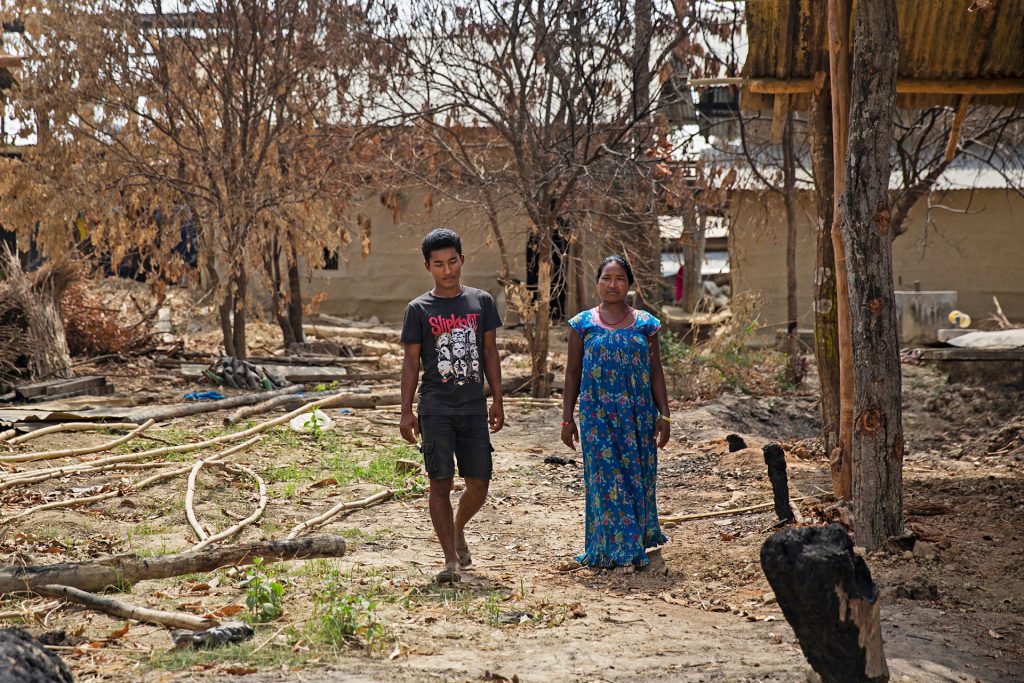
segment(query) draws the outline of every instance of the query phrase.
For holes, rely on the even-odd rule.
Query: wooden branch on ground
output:
[[[80,431],[95,431],[133,429],[137,428],[139,424],[133,423],[109,423],[87,422],[66,422],[39,429],[10,439],[8,443],[12,445],[23,443],[26,441],[48,434],[59,432]]]
[[[80,507],[122,496],[132,492],[136,492],[189,471],[193,465],[186,465],[167,471],[158,473],[125,488],[106,492],[92,496],[68,499],[47,503],[28,509],[4,519],[1,526],[5,526],[17,519],[24,518],[36,513],[51,509]],[[221,459],[245,450],[259,441],[260,437],[256,436],[247,441],[219,453],[214,454],[204,461],[208,463],[215,462]],[[109,468],[97,468],[88,472],[104,470]],[[166,464],[162,463],[151,463],[154,467]],[[115,469],[119,465],[112,465],[109,469]]]
[[[218,461],[199,461],[193,466],[189,476],[188,489],[186,496],[186,510],[189,516],[189,520],[201,541],[190,550],[198,551],[208,545],[232,536],[259,518],[263,513],[268,502],[267,489],[265,482],[259,475],[247,468]],[[257,506],[253,514],[239,521],[229,528],[211,536],[207,534],[196,518],[192,504],[194,496],[196,475],[204,464],[214,465],[243,472],[250,476],[257,483],[259,498]]]
[[[273,561],[343,556],[346,550],[345,539],[334,536],[319,536],[275,541],[261,541],[224,547],[209,548],[172,555],[142,558],[132,555],[120,555],[79,563],[63,563],[40,566],[14,566],[0,567],[0,594],[27,592],[36,592],[36,588],[53,584],[73,586],[86,591],[98,591],[110,587],[121,587],[145,580],[162,579],[191,573],[208,572],[221,568],[251,563],[254,558],[260,557],[269,562]]]
[[[237,396],[211,401],[203,401],[167,406],[158,406],[134,415],[130,419],[136,423],[151,419],[158,421],[163,421],[171,419],[260,403],[272,397],[293,394],[303,390],[302,385],[293,385],[284,388]]]
[[[204,631],[220,624],[217,620],[186,613],[157,610],[132,604],[105,596],[101,596],[66,585],[53,584],[37,587],[34,592],[49,597],[58,597],[116,617],[175,628],[196,631]]]
[[[17,434],[17,430],[13,429],[8,429],[0,433],[0,443],[5,442],[10,439],[15,437]]]
[[[0,462],[9,463],[31,462],[36,461],[69,457],[91,454],[109,450],[132,439],[146,430],[156,422],[151,419],[146,421],[131,432],[110,442],[90,447],[20,454],[4,456],[0,456]]]
[[[61,601],[49,601],[33,606],[25,606],[20,609],[0,612],[0,620],[4,620],[18,618],[28,621],[37,614],[47,613],[61,605]]]
[[[254,405],[243,406],[224,418],[224,425],[232,425],[250,416],[264,413],[295,400],[297,397],[290,395],[280,395],[263,401]],[[301,392],[305,390],[305,385],[299,384],[296,389]]]
[[[358,501],[342,503],[336,505],[323,514],[301,523],[292,528],[286,538],[294,539],[301,533],[325,523],[342,512],[364,508],[393,498],[396,492],[394,490],[388,489]]]
[[[0,478],[0,490],[4,490],[13,486],[39,482],[67,474],[94,469],[115,463],[130,462],[157,456],[199,449],[218,444],[241,440],[263,432],[278,425],[286,423],[294,417],[321,407],[335,405],[351,397],[349,394],[335,394],[319,400],[307,403],[286,414],[237,433],[227,434],[200,442],[167,447],[119,456],[112,456],[83,465],[35,470],[9,477]],[[395,393],[396,401],[400,403],[400,395]]]
[[[331,403],[332,407],[337,408],[346,407],[360,409],[372,409],[381,406],[401,405],[401,396],[400,392],[387,392],[385,393],[349,393],[337,394],[338,400]],[[298,413],[307,412],[300,409]],[[290,402],[287,407],[290,407]]]
[[[675,515],[659,516],[659,523],[667,523],[687,521],[724,516],[728,516],[741,513],[765,510],[774,507],[775,502],[770,502],[741,508],[700,513]],[[816,497],[814,496],[803,496],[790,499],[790,502],[796,502]]]
[[[303,330],[306,334],[318,337],[322,339],[333,338],[354,338],[393,342],[398,342],[401,335],[401,330],[381,327],[371,328],[316,324],[303,324]]]

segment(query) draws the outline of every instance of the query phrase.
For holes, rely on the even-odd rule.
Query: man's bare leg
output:
[[[462,567],[467,567],[471,565],[471,557],[465,537],[464,530],[466,525],[470,520],[482,507],[485,501],[489,486],[489,480],[470,478],[466,477],[465,482],[465,489],[460,499],[454,523],[454,548]]]
[[[458,568],[458,557],[455,550],[453,510],[450,499],[453,478],[437,480],[431,478],[429,492],[429,510],[433,527],[443,551],[445,560],[445,570],[438,577],[439,582],[451,582],[457,580],[455,572]]]

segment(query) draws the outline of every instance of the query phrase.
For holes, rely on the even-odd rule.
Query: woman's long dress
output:
[[[655,423],[659,414],[651,393],[649,338],[661,328],[658,319],[646,312],[637,311],[634,324],[626,329],[611,329],[601,323],[596,308],[576,315],[568,324],[583,338],[584,346],[579,412],[586,493],[586,551],[576,558],[581,564],[600,567],[632,565],[641,566],[650,563],[644,550],[668,542],[658,524],[656,500],[657,450],[655,439]]]

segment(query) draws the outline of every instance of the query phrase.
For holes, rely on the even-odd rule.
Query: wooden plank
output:
[[[972,79],[904,79],[896,81],[896,94],[933,94],[993,96],[998,95],[1017,95],[1024,94],[1024,78]],[[813,79],[801,78],[799,79],[748,79],[744,85],[752,92],[757,94],[788,95],[809,94],[813,92]]]
[[[787,122],[789,110],[789,95],[776,95],[774,99],[772,117],[770,131],[770,140],[771,144],[776,145],[781,144]]]
[[[54,396],[76,391],[87,388],[104,386],[106,382],[105,377],[99,376],[85,376],[80,377],[25,384],[16,388],[17,396],[23,399],[28,399],[47,395]]]
[[[919,357],[923,360],[934,361],[1024,361],[1024,349],[979,349],[950,347],[948,348],[928,348],[922,349]]]

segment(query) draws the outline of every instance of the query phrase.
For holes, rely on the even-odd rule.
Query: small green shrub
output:
[[[377,601],[366,595],[346,593],[343,587],[336,580],[332,579],[326,583],[325,588],[318,596],[316,602],[316,613],[319,630],[319,635],[322,640],[336,645],[358,643],[364,644],[369,650],[381,646],[386,639],[387,632],[384,626],[376,617]]]
[[[246,577],[242,583],[246,590],[246,604],[254,621],[263,622],[272,621],[280,616],[283,612],[284,583],[274,578],[271,573],[265,572],[262,558],[255,558],[253,565],[246,570]]]

